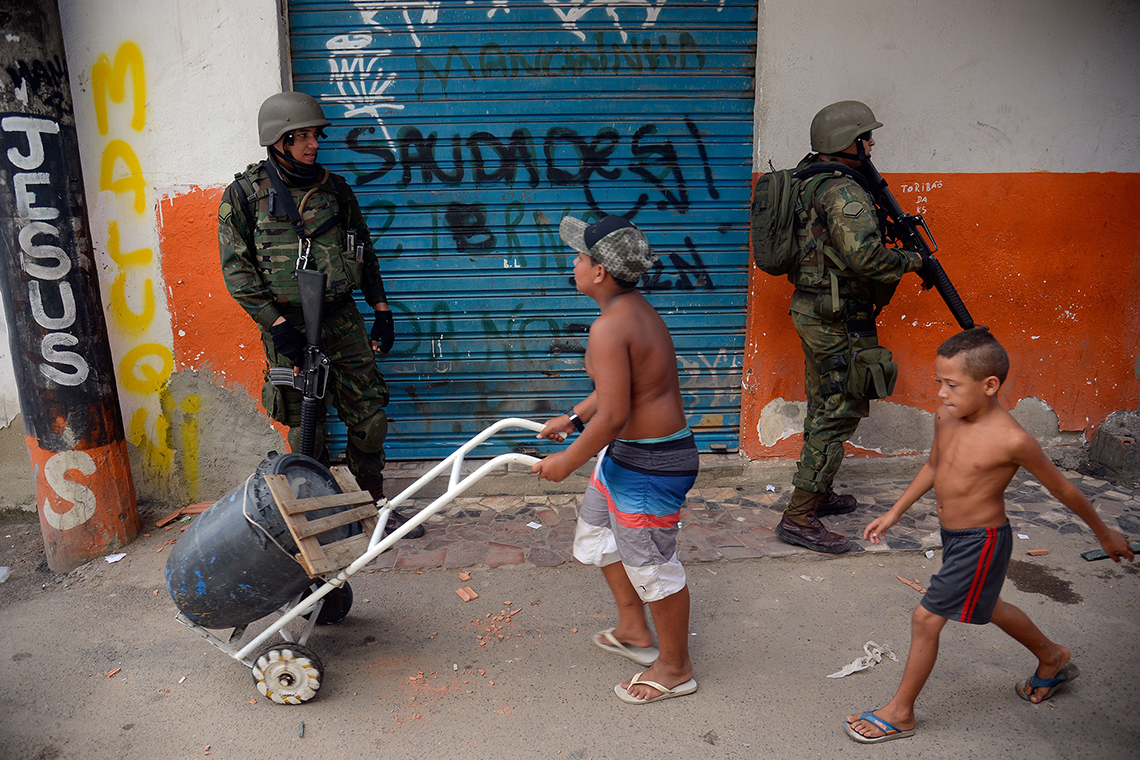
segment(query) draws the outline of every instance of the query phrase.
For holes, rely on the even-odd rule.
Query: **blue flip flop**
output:
[[[867,710],[860,715],[859,720],[863,720],[873,724],[885,733],[881,737],[868,737],[864,736],[853,729],[851,723],[845,723],[845,729],[849,737],[855,741],[866,744],[873,744],[908,737],[914,735],[914,730],[903,730],[896,727],[874,714],[873,710]]]
[[[1080,672],[1076,664],[1070,661],[1053,678],[1039,678],[1035,672],[1030,678],[1018,683],[1015,687],[1018,696],[1024,700],[1032,702],[1030,698],[1033,690],[1040,688],[1047,688],[1046,694],[1042,697],[1041,702],[1050,698],[1059,686],[1078,677]],[[1025,693],[1027,685],[1029,693]]]

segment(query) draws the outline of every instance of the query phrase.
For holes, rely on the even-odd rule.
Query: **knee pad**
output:
[[[346,463],[358,480],[362,482],[381,477],[386,461],[383,445],[387,432],[387,418],[384,410],[380,409],[372,416],[348,429],[348,439],[345,455]]]
[[[349,448],[356,448],[360,453],[373,454],[382,451],[387,432],[388,422],[385,411],[381,408],[372,416],[348,428],[348,438]]]
[[[841,464],[844,454],[842,442],[824,444],[813,436],[805,436],[805,443],[792,485],[814,492],[824,492],[832,482]]]
[[[820,470],[818,478],[818,482],[824,487],[821,490],[826,490],[826,487],[830,485],[838,471],[844,455],[843,443],[836,442],[827,445],[825,452],[823,465]]]

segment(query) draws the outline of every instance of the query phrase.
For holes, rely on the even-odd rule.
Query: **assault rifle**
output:
[[[316,427],[320,420],[321,401],[326,391],[330,367],[330,360],[320,347],[321,329],[324,315],[327,274],[315,270],[297,269],[296,276],[305,324],[306,347],[303,360],[298,373],[290,368],[281,367],[269,368],[270,381],[276,385],[293,388],[302,393],[300,445],[299,453],[311,457],[315,456]]]
[[[920,252],[924,260],[929,260],[930,278],[932,282],[924,280],[924,287],[935,287],[963,331],[973,328],[975,324],[970,314],[940,263],[932,256],[938,247],[921,214],[909,214],[904,212],[891,192],[888,186],[869,158],[863,161],[860,171],[871,186],[872,195],[885,215],[884,225],[886,241],[904,249]]]

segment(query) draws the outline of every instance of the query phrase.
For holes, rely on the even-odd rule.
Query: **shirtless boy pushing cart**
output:
[[[644,665],[646,670],[615,686],[615,693],[624,702],[638,705],[693,693],[697,690],[688,651],[689,593],[676,550],[679,513],[700,466],[697,451],[682,405],[674,346],[665,323],[634,286],[658,258],[639,229],[621,216],[607,216],[590,226],[568,215],[561,220],[560,237],[578,253],[573,267],[576,288],[596,301],[602,313],[591,325],[584,364],[596,390],[545,425],[539,436],[558,442],[577,429],[580,434],[569,447],[536,463],[531,469],[541,477],[558,483],[598,453],[598,461],[582,503],[574,541],[574,558],[600,567],[618,607],[618,625],[594,636],[596,646]],[[644,610],[647,603],[659,636],[659,647],[654,647]]]

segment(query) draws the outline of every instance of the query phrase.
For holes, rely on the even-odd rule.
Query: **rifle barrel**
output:
[[[933,267],[934,286],[961,328],[965,330],[973,328],[975,324],[969,312],[939,261],[933,256],[933,252],[915,222],[916,217],[906,214],[892,194],[886,182],[878,172],[871,161],[867,158],[862,165],[862,172],[878,195],[875,199],[887,214],[893,224],[894,229],[892,233],[905,248],[918,251],[925,258],[929,258]]]
[[[937,259],[931,257],[933,268],[935,287],[959,325],[964,330],[972,329],[975,324],[970,314],[940,263]]]

